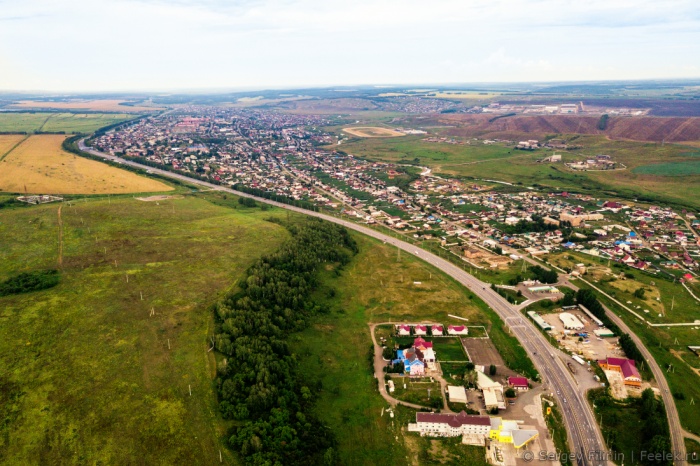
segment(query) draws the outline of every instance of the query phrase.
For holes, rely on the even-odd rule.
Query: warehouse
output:
[[[527,313],[530,318],[541,328],[546,331],[548,331],[552,330],[552,326],[548,323],[538,314],[534,311],[528,311]]]
[[[565,329],[570,330],[582,330],[584,327],[584,325],[577,317],[570,313],[564,312],[559,314],[559,317],[562,322]]]

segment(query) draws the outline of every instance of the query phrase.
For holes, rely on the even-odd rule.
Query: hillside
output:
[[[696,117],[610,117],[606,129],[601,131],[598,127],[599,116],[552,115],[532,116],[520,115],[492,120],[494,115],[471,115],[452,114],[438,116],[439,123],[452,126],[447,133],[453,136],[513,139],[528,138],[543,139],[546,135],[559,134],[605,135],[611,139],[651,142],[693,142],[700,141],[700,118]]]

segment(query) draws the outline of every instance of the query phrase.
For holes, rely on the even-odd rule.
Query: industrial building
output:
[[[552,326],[545,321],[541,316],[534,311],[528,311],[527,313],[530,318],[541,328],[546,331],[550,331],[552,330]]]
[[[559,317],[562,322],[565,329],[570,330],[576,330],[576,331],[584,329],[584,325],[575,315],[565,312],[559,313]]]

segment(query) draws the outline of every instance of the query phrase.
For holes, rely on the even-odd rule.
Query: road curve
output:
[[[469,289],[495,311],[507,325],[514,336],[519,340],[538,370],[544,383],[552,389],[559,402],[573,449],[569,453],[575,455],[576,466],[607,466],[608,451],[591,409],[584,394],[580,393],[572,376],[559,357],[554,357],[546,338],[534,327],[534,323],[524,317],[500,295],[491,289],[489,284],[484,283],[453,264],[431,253],[413,245],[349,221],[318,212],[311,211],[255,196],[211,183],[194,179],[180,174],[144,165],[115,156],[99,152],[85,146],[83,137],[78,143],[80,150],[98,157],[148,171],[170,178],[249,198],[278,207],[330,221],[392,245],[417,257],[441,270]]]

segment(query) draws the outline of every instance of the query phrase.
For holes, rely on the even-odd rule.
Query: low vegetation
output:
[[[54,269],[45,270],[30,272],[24,272],[11,277],[0,283],[0,297],[16,294],[26,293],[48,289],[58,285],[60,278],[59,272]]]

